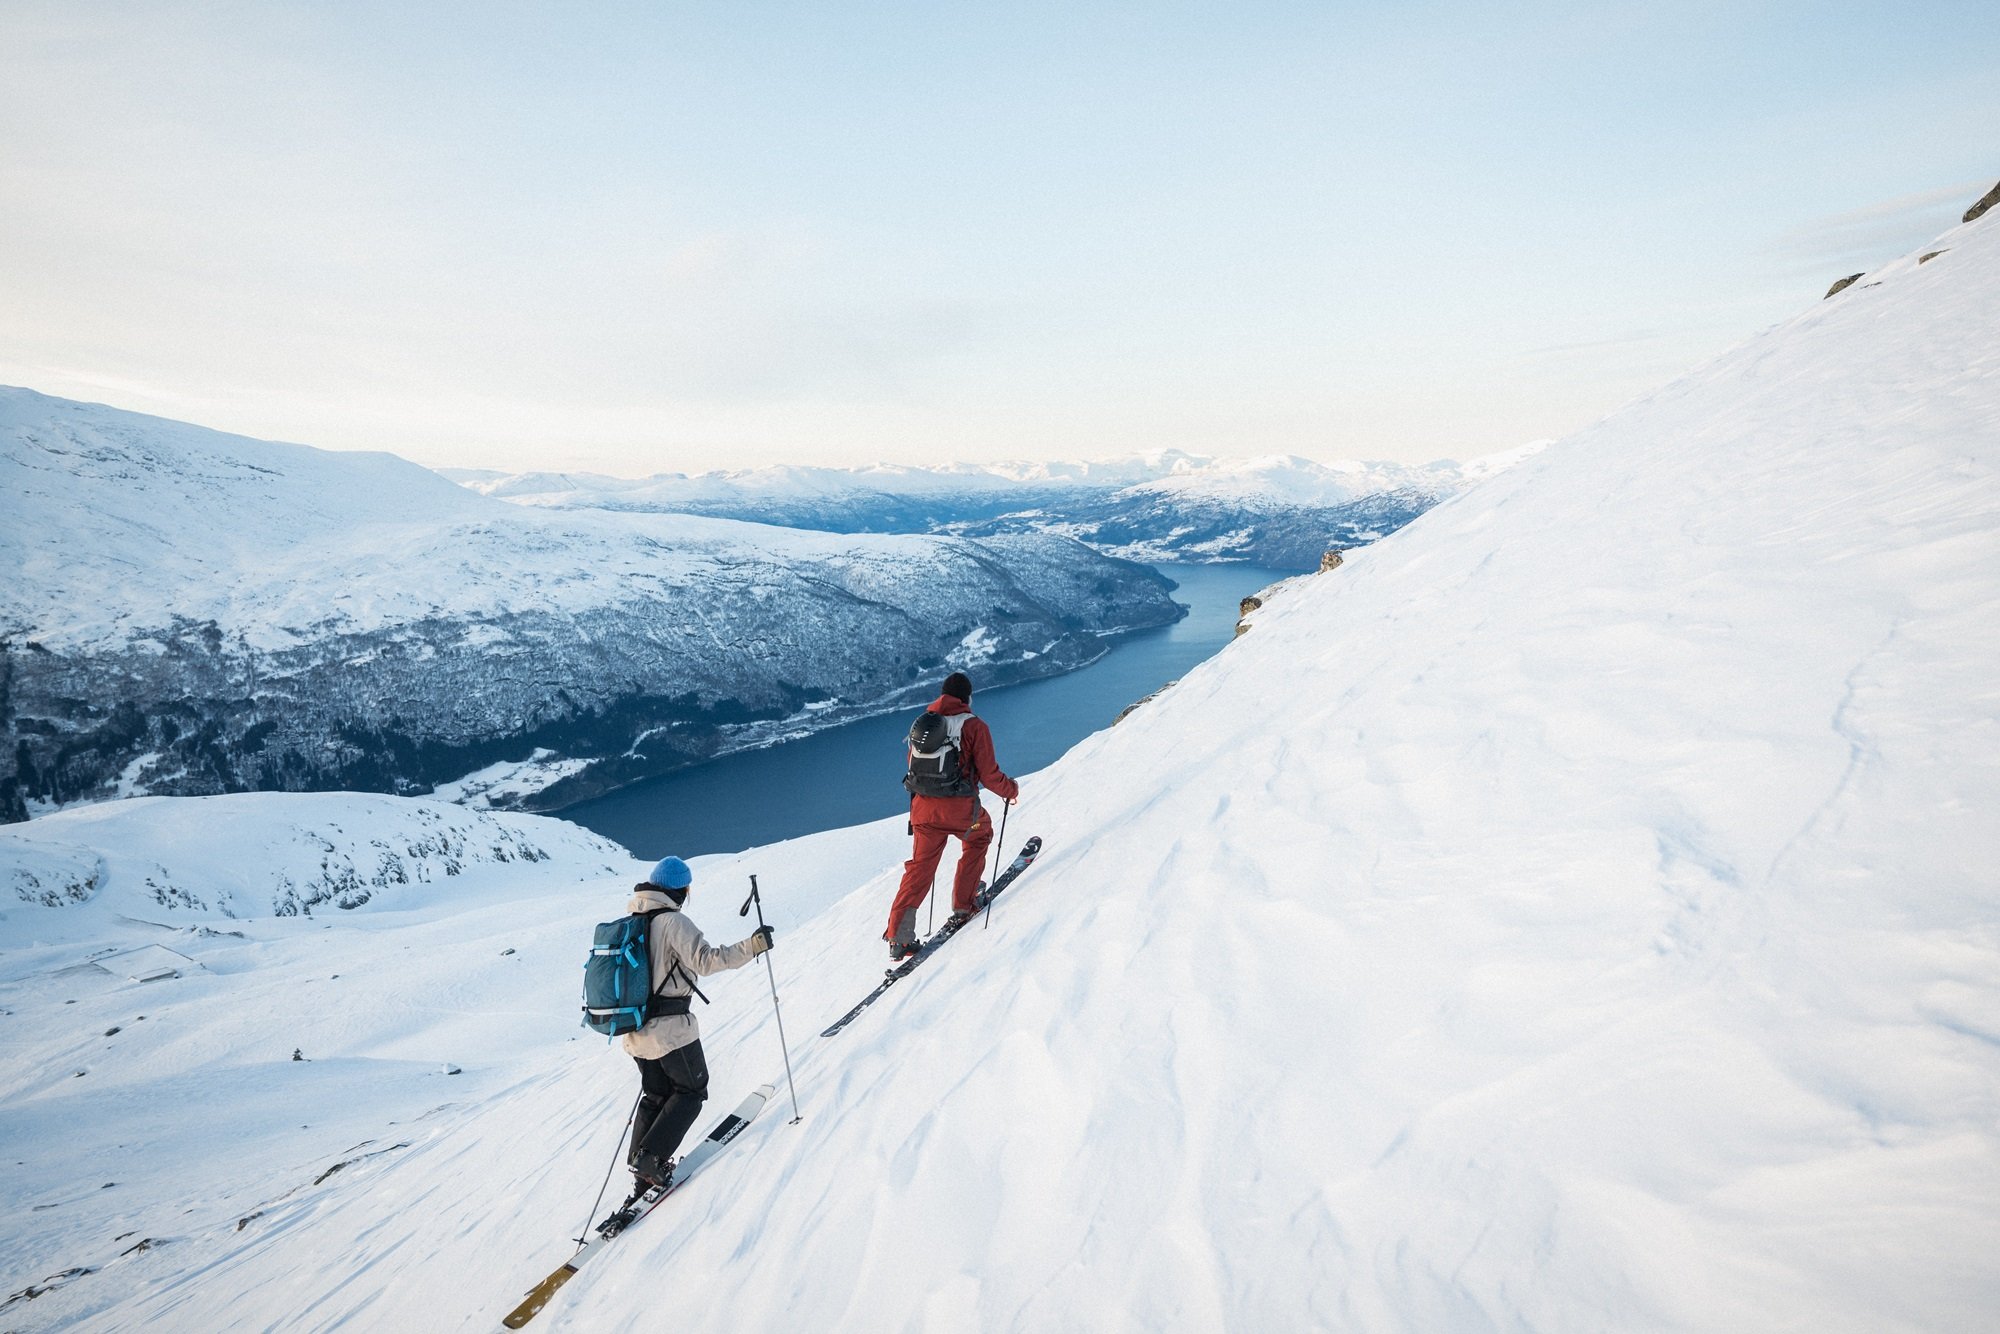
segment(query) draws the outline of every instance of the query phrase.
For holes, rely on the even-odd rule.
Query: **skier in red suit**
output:
[[[963,843],[953,883],[953,925],[972,916],[987,849],[993,837],[993,823],[979,800],[979,789],[988,788],[1010,803],[1018,799],[1018,784],[996,765],[990,729],[970,711],[971,682],[963,672],[954,672],[942,682],[941,693],[916,726],[921,729],[933,714],[945,721],[939,732],[950,732],[943,781],[921,779],[925,756],[912,745],[910,787],[912,794],[910,827],[914,842],[884,934],[894,961],[916,951],[915,913],[930,891],[938,865],[950,837]],[[952,795],[930,795],[924,787],[952,791]]]

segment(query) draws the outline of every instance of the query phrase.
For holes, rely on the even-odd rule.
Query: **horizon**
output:
[[[1995,179],[1989,146],[1938,129],[2000,118],[1990,78],[2000,39],[1974,4],[1731,7],[1646,4],[1609,13],[1259,4],[1227,13],[1049,6],[990,16],[887,3],[858,9],[484,10],[71,8],[41,0],[16,6],[0,42],[11,76],[0,92],[0,283],[0,381],[259,438],[391,453],[434,468],[597,473],[626,479],[770,467],[942,466],[1125,458],[1172,449],[1233,460],[1288,454],[1322,463],[1463,461],[1570,434],[1813,303],[1835,279],[1888,262],[1946,229]]]
[[[489,474],[494,479],[542,474],[585,476],[633,482],[747,475],[756,472],[825,470],[857,474],[885,470],[1003,476],[1010,470],[1047,466],[1090,466],[1144,463],[1159,467],[1169,458],[1184,458],[1199,466],[1302,462],[1332,470],[1388,466],[1418,469],[1440,466],[1464,467],[1512,455],[1531,453],[1555,442],[1543,439],[1464,458],[1437,458],[1408,463],[1393,460],[1357,458],[1315,459],[1300,455],[1205,453],[1176,447],[1129,451],[1121,454],[1040,459],[1002,458],[911,464],[878,459],[849,463],[808,464],[779,460],[737,466],[725,465],[702,470],[628,474],[580,468],[533,467],[515,470],[468,465],[426,462],[395,450],[370,446],[343,449],[306,440],[287,440],[248,435],[205,422],[184,420],[100,400],[72,399],[26,385],[0,384],[0,392],[19,391],[66,403],[153,418],[165,422],[264,443],[318,449],[333,453],[382,453],[448,477],[452,474]]]

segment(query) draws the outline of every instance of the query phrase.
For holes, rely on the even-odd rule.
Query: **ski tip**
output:
[[[505,1329],[518,1330],[527,1325],[547,1304],[557,1290],[578,1271],[573,1265],[565,1264],[552,1273],[532,1290],[518,1307],[503,1318],[502,1324]]]

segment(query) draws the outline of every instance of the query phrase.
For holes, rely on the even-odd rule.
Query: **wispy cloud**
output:
[[[1779,234],[1769,249],[1788,262],[1788,272],[1817,272],[1836,267],[1879,264],[1921,243],[1957,222],[1964,209],[1989,187],[1983,180],[1895,197],[1862,208],[1812,220]]]
[[[1528,349],[1518,355],[1518,360],[1525,361],[1538,358],[1659,342],[1668,335],[1663,329],[1650,328],[1620,333],[1600,338],[1540,346]]]

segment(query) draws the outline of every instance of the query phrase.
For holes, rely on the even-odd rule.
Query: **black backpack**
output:
[[[971,714],[942,715],[927,710],[912,724],[907,739],[910,758],[904,785],[911,794],[932,797],[957,797],[974,795],[978,789],[977,781],[963,769],[960,735]]]

